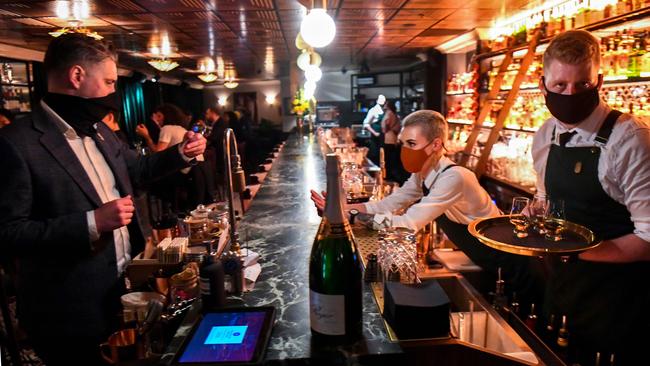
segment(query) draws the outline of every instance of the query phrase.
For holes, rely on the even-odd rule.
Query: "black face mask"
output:
[[[584,120],[593,112],[598,105],[600,100],[598,88],[596,87],[590,89],[576,94],[566,95],[552,92],[547,89],[544,78],[542,79],[544,87],[547,93],[545,97],[547,107],[552,115],[560,121],[567,124],[575,125]]]
[[[78,135],[83,136],[92,136],[97,133],[94,125],[99,122],[110,112],[117,112],[120,110],[119,103],[119,98],[117,93],[110,94],[104,97],[96,98],[84,98],[70,95],[53,93],[47,93],[43,98],[44,102],[51,108],[67,123],[72,126]]]

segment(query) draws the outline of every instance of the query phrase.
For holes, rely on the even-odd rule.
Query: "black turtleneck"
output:
[[[43,96],[43,101],[53,110],[81,136],[92,136],[96,133],[95,124],[99,122],[110,112],[119,110],[119,105],[117,102],[117,94],[113,93],[101,98],[84,98],[72,95],[53,93],[48,92]]]

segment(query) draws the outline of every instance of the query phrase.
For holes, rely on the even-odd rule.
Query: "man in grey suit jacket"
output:
[[[98,344],[114,331],[118,323],[119,297],[124,291],[123,271],[129,260],[143,248],[144,240],[139,216],[131,198],[134,185],[151,181],[187,166],[205,150],[205,140],[201,135],[188,132],[183,143],[156,154],[140,157],[125,145],[100,121],[107,111],[104,100],[111,97],[117,80],[117,55],[109,46],[85,36],[76,34],[62,36],[52,41],[46,53],[44,63],[48,78],[48,93],[28,118],[18,121],[0,131],[0,247],[3,256],[9,256],[17,262],[18,316],[35,349],[48,365],[67,364],[95,364],[99,361]]]

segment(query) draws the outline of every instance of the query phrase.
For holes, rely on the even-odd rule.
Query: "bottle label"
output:
[[[325,233],[325,236],[333,238],[347,238],[347,236],[348,224],[344,223],[336,224],[329,223],[329,231]]]
[[[210,286],[210,281],[208,278],[204,278],[202,276],[199,280],[200,290],[201,295],[205,295],[207,296],[211,295]]]
[[[329,335],[345,335],[345,318],[344,295],[329,295],[323,294],[310,290],[310,316],[311,328],[319,333]]]

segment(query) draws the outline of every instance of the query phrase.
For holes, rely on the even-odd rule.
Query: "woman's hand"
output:
[[[311,198],[315,205],[317,209],[319,217],[320,215],[321,217],[324,210],[325,206],[326,191],[322,191],[321,194],[320,194],[313,190],[310,190],[311,194]]]
[[[147,128],[144,124],[138,124],[135,129],[136,134],[144,138],[150,137],[149,136],[149,132]]]

